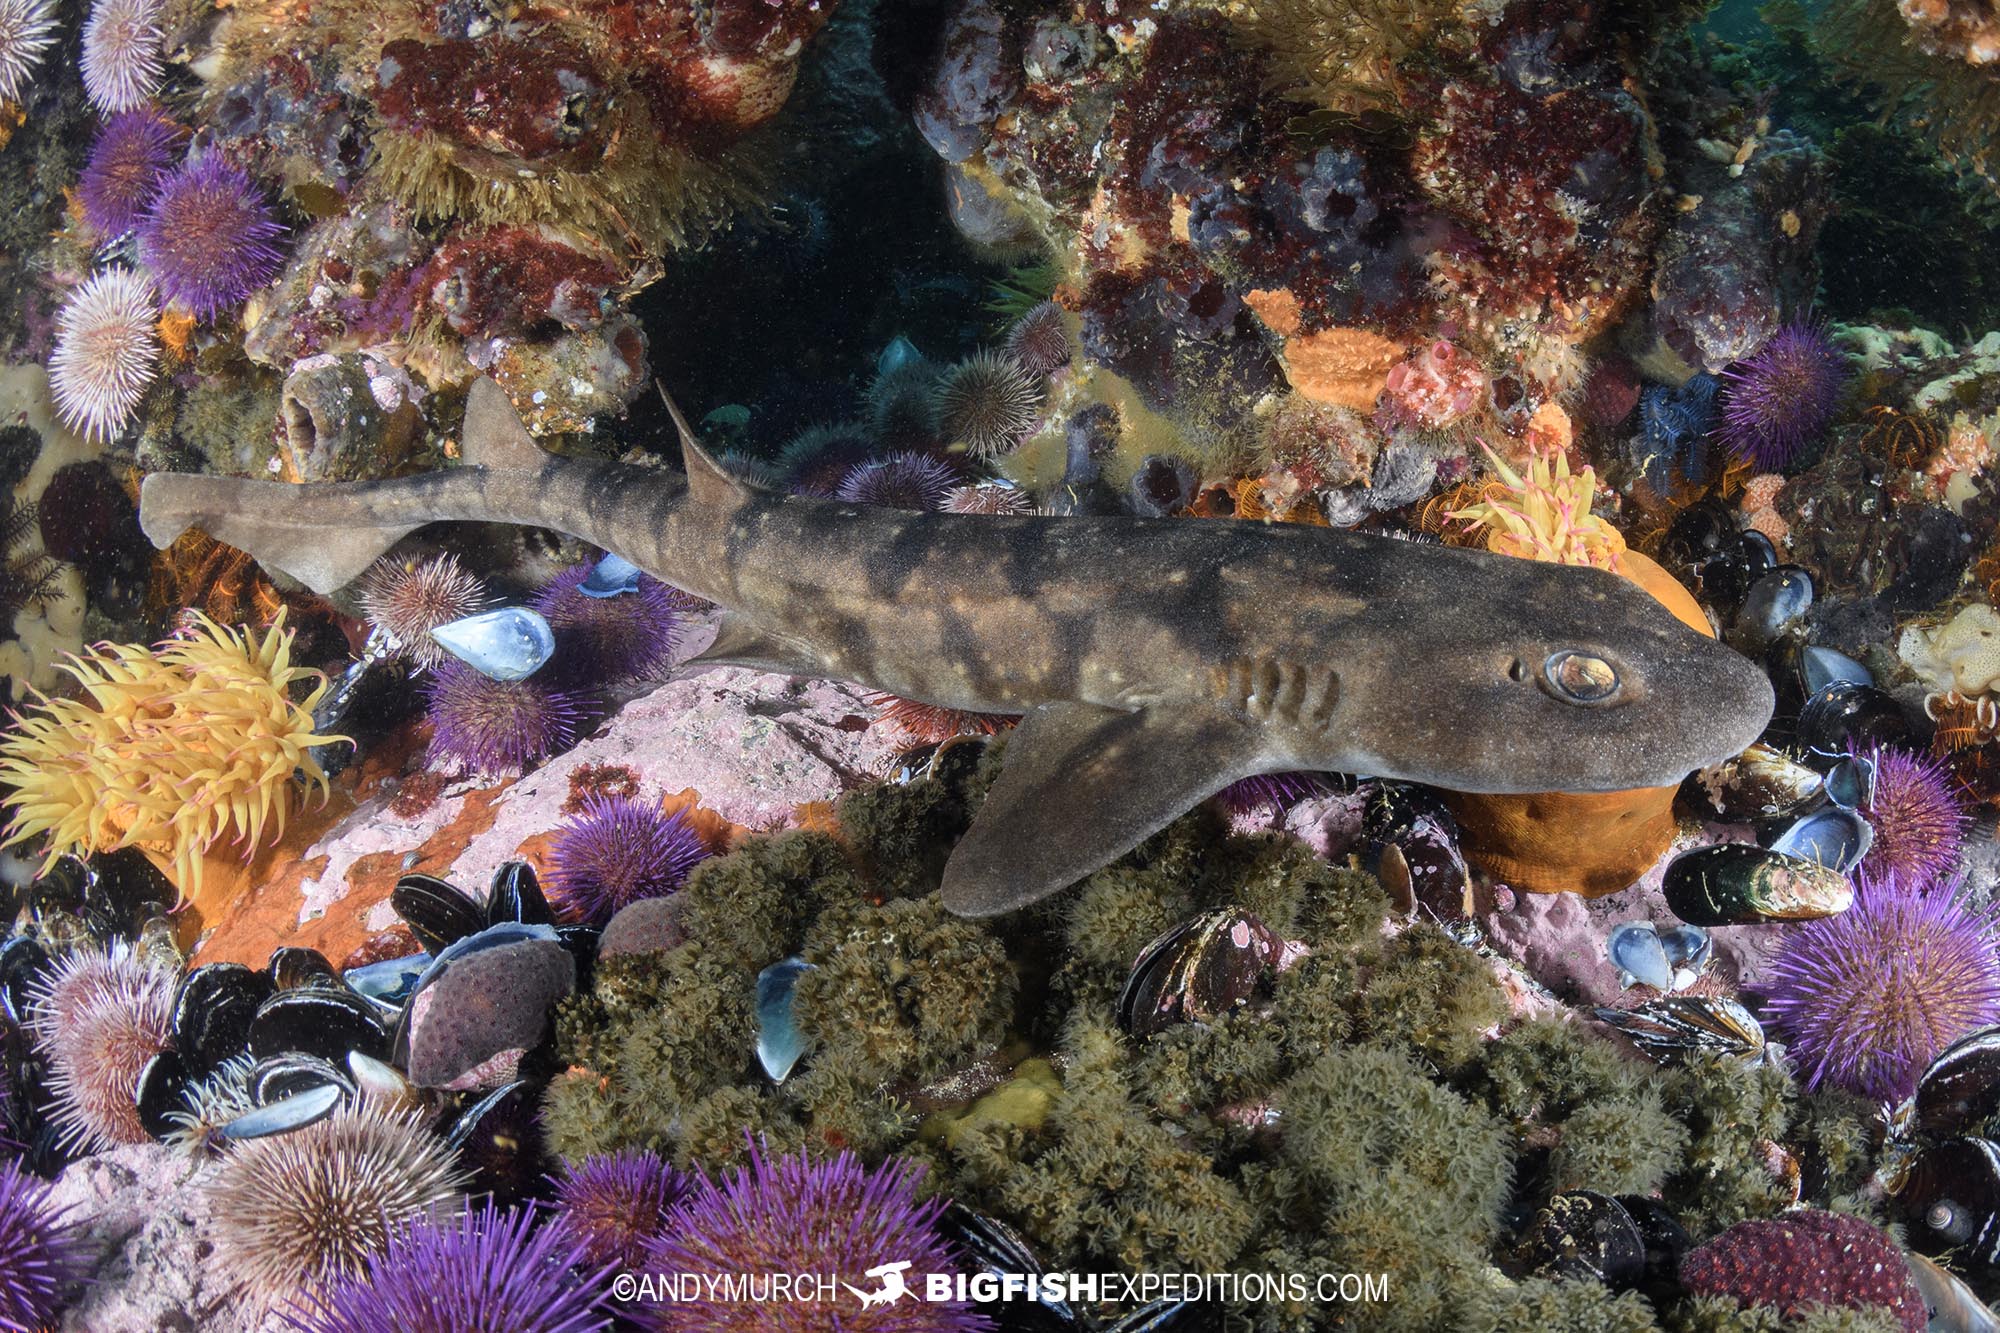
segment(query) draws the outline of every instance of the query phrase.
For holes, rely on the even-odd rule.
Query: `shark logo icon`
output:
[[[859,1299],[864,1310],[878,1306],[889,1305],[913,1293],[905,1282],[904,1274],[912,1265],[912,1261],[897,1261],[866,1270],[864,1275],[882,1281],[880,1288],[872,1292],[864,1291],[850,1284],[842,1283],[845,1288]]]

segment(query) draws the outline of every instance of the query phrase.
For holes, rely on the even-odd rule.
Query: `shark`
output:
[[[1667,785],[1737,754],[1760,736],[1774,709],[1773,687],[1757,665],[1682,623],[1650,596],[1614,573],[1343,530],[1248,520],[922,513],[776,493],[739,481],[716,462],[670,399],[685,471],[558,456],[538,448],[500,386],[481,378],[469,390],[458,466],[393,480],[309,484],[161,472],[141,483],[141,527],[161,549],[194,527],[321,593],[337,591],[417,527],[442,520],[495,522],[553,529],[590,543],[723,610],[714,644],[690,661],[845,681],[950,709],[1019,715],[990,791],[943,867],[943,901],[957,915],[987,918],[1040,902],[1116,859],[1208,797],[1243,777],[1287,771],[1338,771],[1477,793],[1592,792]]]

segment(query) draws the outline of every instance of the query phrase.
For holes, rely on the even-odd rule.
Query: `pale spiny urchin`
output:
[[[215,1257],[229,1277],[266,1306],[315,1288],[321,1283],[358,1272],[404,1226],[458,1200],[468,1180],[451,1151],[416,1118],[344,1108],[323,1121],[289,1133],[253,1140],[230,1151],[207,1189],[215,1221]]]
[[[54,38],[56,23],[54,0],[0,0],[0,101],[16,101],[24,95],[31,75]]]
[[[982,483],[955,487],[946,495],[943,512],[960,514],[1021,515],[1034,513],[1034,505],[1027,493],[1014,486],[992,483]]]
[[[1045,300],[1030,308],[1017,319],[1008,331],[1005,350],[1025,369],[1034,374],[1047,375],[1069,364],[1072,356],[1072,347],[1063,309],[1054,300]]]
[[[435,668],[448,656],[429,631],[485,609],[492,601],[482,581],[463,566],[454,553],[445,552],[417,561],[383,558],[370,567],[358,587],[357,598],[364,618],[391,638],[396,648],[421,668]]]
[[[199,1156],[218,1146],[221,1127],[256,1108],[253,1083],[257,1061],[246,1053],[230,1058],[219,1065],[204,1079],[187,1088],[181,1096],[181,1108],[166,1115],[174,1127],[165,1140],[169,1146],[189,1156]]]
[[[50,388],[62,421],[89,440],[110,441],[124,429],[156,373],[160,353],[155,294],[148,279],[126,268],[111,268],[91,278],[71,296],[58,314],[55,347],[49,363]]]
[[[1011,355],[986,349],[950,368],[939,382],[936,401],[947,441],[960,444],[979,457],[994,457],[1011,452],[1035,426],[1042,390]]]
[[[106,114],[134,109],[147,103],[156,92],[164,74],[160,17],[163,0],[95,0],[84,28],[81,67],[86,91],[92,104]]]
[[[179,977],[174,969],[129,949],[122,942],[107,950],[89,949],[67,956],[32,993],[30,1026],[36,1047],[48,1064],[53,1120],[64,1144],[96,1150],[149,1141],[137,1110],[136,1087],[147,1064],[171,1043],[173,1007]]]

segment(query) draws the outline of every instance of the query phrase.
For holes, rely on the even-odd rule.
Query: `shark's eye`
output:
[[[1616,670],[1604,659],[1573,650],[1562,650],[1550,656],[1545,663],[1543,674],[1553,692],[1566,701],[1582,704],[1602,702],[1617,691],[1619,682]]]

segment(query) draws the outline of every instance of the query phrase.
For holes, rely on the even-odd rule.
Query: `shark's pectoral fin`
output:
[[[301,523],[290,504],[298,488],[286,482],[155,472],[141,482],[140,515],[142,530],[157,548],[164,549],[190,528],[199,528],[221,542],[251,554],[266,567],[278,569],[320,594],[330,593],[353,579],[415,527],[332,526]]]
[[[806,645],[770,630],[752,618],[733,611],[724,611],[717,636],[706,650],[687,659],[685,665],[729,665],[790,675],[821,676],[826,674],[825,665]]]
[[[969,828],[952,853],[943,872],[943,901],[958,916],[985,917],[1019,908],[1054,893],[1115,859],[1222,787],[1265,768],[1258,729],[1228,715],[1191,709],[1123,711],[1090,704],[1068,702],[1045,705],[1027,714],[1007,740],[1002,770]]]

